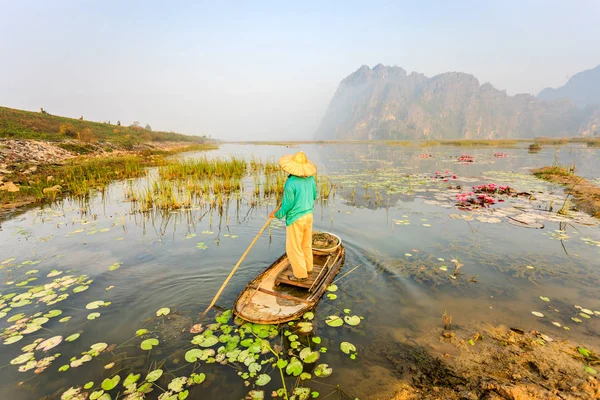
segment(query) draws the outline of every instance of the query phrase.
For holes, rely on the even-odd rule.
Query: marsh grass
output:
[[[132,203],[132,212],[147,213],[154,210],[167,211],[190,208],[199,208],[218,209],[220,214],[234,200],[239,205],[245,202],[251,207],[274,200],[278,203],[282,199],[286,180],[288,176],[275,162],[262,160],[253,157],[249,160],[234,157],[209,159],[205,157],[200,159],[177,161],[172,161],[158,167],[157,177],[149,178],[145,184],[135,188],[131,185],[125,189],[125,198]],[[334,196],[336,187],[327,176],[316,176],[318,199],[323,202]]]
[[[54,201],[62,195],[69,195],[75,197],[84,198],[88,196],[92,190],[103,191],[112,181],[117,180],[139,177],[145,174],[144,166],[153,161],[134,156],[126,156],[124,157],[94,158],[83,160],[71,160],[65,165],[40,167],[35,174],[27,174],[21,173],[11,177],[19,186],[19,192],[12,193],[0,192],[0,202],[4,204],[15,202],[33,202],[42,203],[48,201]]]

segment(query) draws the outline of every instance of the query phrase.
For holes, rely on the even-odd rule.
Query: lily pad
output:
[[[169,314],[170,313],[170,309],[168,308],[160,308],[156,313],[157,316],[165,316]]]
[[[88,320],[93,320],[99,317],[100,317],[101,314],[98,312],[93,312],[95,313],[90,313],[87,317]]]
[[[36,350],[40,350],[47,351],[57,346],[62,342],[63,338],[62,336],[55,336],[53,337],[45,340],[39,344],[36,348]]]
[[[286,368],[286,372],[288,375],[299,376],[303,371],[303,366],[302,362],[295,357],[292,357],[291,361],[289,363]]]
[[[184,357],[187,362],[192,363],[197,361],[201,358],[203,354],[203,350],[199,349],[191,349],[185,353],[185,357]]]
[[[159,340],[154,338],[143,340],[140,346],[142,350],[151,350],[153,347],[158,345],[159,344]]]
[[[141,336],[149,332],[147,329],[138,329],[135,334],[137,335],[135,336]]]
[[[96,309],[102,306],[104,306],[104,301],[94,301],[92,302],[91,302],[86,305],[86,309],[91,310]]]
[[[307,333],[312,332],[313,328],[313,324],[309,322],[300,322],[297,324],[298,330],[299,332],[303,333]]]
[[[62,314],[62,311],[60,310],[55,309],[50,311],[43,315],[48,318],[52,318],[58,316]]]
[[[267,374],[260,374],[255,382],[257,386],[263,386],[267,384],[271,381],[271,377]]]
[[[540,299],[546,302],[550,302],[550,299],[548,297],[540,296]]]
[[[330,300],[334,300],[337,299],[337,295],[333,293],[328,293],[327,296]]]
[[[136,374],[130,373],[125,379],[123,382],[123,386],[127,388],[129,386],[135,383],[139,380],[141,376],[140,374]]]
[[[344,321],[339,316],[331,315],[325,320],[326,324],[333,327],[339,327],[343,325]]]
[[[117,269],[119,269],[122,264],[118,262],[115,263],[108,267],[109,271],[113,271]]]
[[[115,377],[105,379],[102,383],[101,386],[103,390],[109,391],[115,388],[120,381],[120,376],[118,375],[113,376]]]
[[[86,285],[82,285],[82,286],[75,287],[73,290],[74,293],[79,293],[84,291],[88,289],[90,287]]]
[[[302,318],[305,319],[309,320],[309,321],[314,319],[314,313],[311,311],[304,313]]]
[[[348,342],[341,342],[340,344],[340,348],[345,354],[349,354],[352,352],[356,352],[356,348],[352,343]]]
[[[326,290],[330,292],[336,292],[338,290],[338,286],[334,284],[330,284],[332,285],[327,286]]]
[[[34,354],[33,352],[29,352],[20,355],[10,361],[10,364],[14,365],[18,365],[23,364],[29,361],[33,358]]]
[[[348,324],[348,325],[355,326],[359,324],[360,324],[361,320],[359,316],[354,315],[352,316],[344,316],[344,322]]]
[[[329,368],[328,364],[320,364],[315,367],[314,371],[315,376],[324,378],[329,376],[333,373],[332,368]]]
[[[303,349],[302,349],[299,354],[301,360],[306,363],[312,363],[316,362],[319,358],[321,354],[317,351],[311,351],[311,349],[307,347]]]
[[[157,369],[152,371],[146,376],[146,381],[149,382],[154,382],[159,379],[163,374],[163,370],[161,369]]]
[[[74,341],[80,337],[80,334],[78,333],[76,333],[71,335],[66,338],[65,337],[65,341],[70,342]]]
[[[172,380],[168,385],[168,389],[176,393],[178,393],[182,391],[184,386],[187,381],[188,377],[177,377]]]
[[[540,312],[536,311],[533,311],[531,312],[534,316],[542,318],[544,317],[544,314]]]

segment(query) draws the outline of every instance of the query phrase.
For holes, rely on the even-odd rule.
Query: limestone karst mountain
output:
[[[509,95],[487,83],[481,84],[472,74],[449,72],[430,77],[415,72],[409,73],[397,66],[390,67],[379,64],[372,69],[364,65],[341,82],[315,135],[317,140],[424,139],[481,139],[520,138],[540,136],[555,137],[583,135],[593,135],[600,126],[600,109],[589,108],[580,109],[570,100],[545,101],[528,94]]]

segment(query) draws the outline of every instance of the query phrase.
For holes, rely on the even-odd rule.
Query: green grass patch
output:
[[[69,118],[35,112],[0,107],[0,137],[15,139],[33,139],[59,142],[69,140],[77,140],[85,144],[92,144],[98,142],[109,142],[125,149],[131,149],[136,145],[151,142],[180,142],[201,143],[207,141],[206,137],[186,135],[170,132],[154,131],[137,126],[118,126],[114,124],[95,122]]]

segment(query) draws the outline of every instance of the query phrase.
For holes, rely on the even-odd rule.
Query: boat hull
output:
[[[288,257],[284,254],[248,284],[240,294],[233,306],[233,311],[235,315],[249,322],[264,324],[277,324],[287,322],[299,318],[306,312],[314,308],[343,265],[345,254],[345,249],[341,246],[333,253],[325,253],[313,250],[315,275],[310,283],[310,289],[293,287],[280,283],[288,280],[281,279],[281,275],[286,275],[290,269]]]

